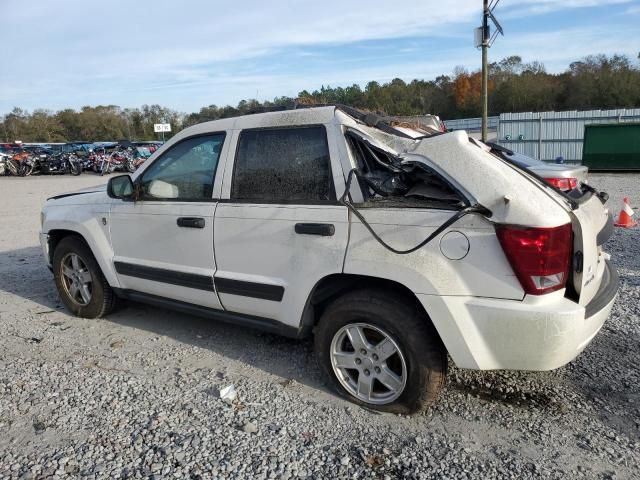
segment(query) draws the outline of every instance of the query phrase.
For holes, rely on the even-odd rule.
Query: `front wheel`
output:
[[[62,239],[56,247],[53,256],[53,267],[55,282],[61,299],[67,308],[76,316],[86,318],[95,318],[104,316],[111,312],[115,305],[116,299],[113,291],[109,285],[91,251],[87,245],[80,237],[70,236]]]
[[[16,161],[12,159],[9,159],[6,164],[9,174],[15,176],[19,176],[18,174],[19,162]]]
[[[129,173],[133,173],[136,171],[136,167],[135,162],[133,159],[128,159],[126,162],[126,169]]]
[[[70,162],[70,171],[71,175],[76,176],[80,175],[82,172],[82,165],[78,162]]]
[[[408,414],[423,410],[436,400],[444,384],[447,367],[446,352],[435,329],[428,318],[417,306],[403,297],[397,297],[381,290],[363,290],[346,294],[327,307],[315,332],[315,349],[319,365],[338,392],[356,404],[377,410],[394,413]]]

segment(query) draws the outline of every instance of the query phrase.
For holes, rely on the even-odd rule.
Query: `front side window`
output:
[[[307,127],[258,129],[243,131],[239,137],[231,193],[231,198],[240,201],[260,203],[320,202],[336,200],[331,173],[330,161],[325,128],[321,126]]]
[[[164,200],[169,199],[187,201],[210,200],[212,196],[215,174],[225,136],[224,133],[215,134],[193,137],[180,142],[173,146],[159,158],[144,172],[140,183],[142,199],[149,200]]]

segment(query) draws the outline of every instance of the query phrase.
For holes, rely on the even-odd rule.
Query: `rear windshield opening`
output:
[[[465,206],[464,198],[455,190],[439,175],[424,164],[419,162],[403,162],[402,159],[372,144],[353,131],[348,131],[345,135],[357,165],[358,173],[357,177],[364,197],[364,206],[376,206],[399,207],[461,209]]]

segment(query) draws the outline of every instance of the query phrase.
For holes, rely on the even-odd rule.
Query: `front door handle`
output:
[[[192,228],[197,228],[201,229],[205,227],[205,219],[200,217],[179,217],[177,220],[177,224],[179,227]]]
[[[298,234],[316,235],[323,236],[333,236],[335,233],[335,228],[333,224],[311,223],[296,223],[295,226],[295,232]]]

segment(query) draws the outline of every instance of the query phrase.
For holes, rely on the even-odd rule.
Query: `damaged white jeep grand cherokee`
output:
[[[558,368],[575,358],[593,339],[610,313],[618,287],[617,275],[601,247],[612,232],[611,216],[604,207],[607,195],[583,184],[566,195],[460,131],[415,138],[380,117],[345,107],[324,107],[259,114],[204,123],[185,129],[164,145],[136,174],[113,177],[105,188],[50,198],[43,209],[41,243],[63,302],[74,315],[91,318],[107,315],[120,297],[300,338],[314,333],[318,362],[340,393],[356,403],[384,411],[407,413],[419,410],[435,400],[445,381],[448,354],[460,368],[546,370]]]

